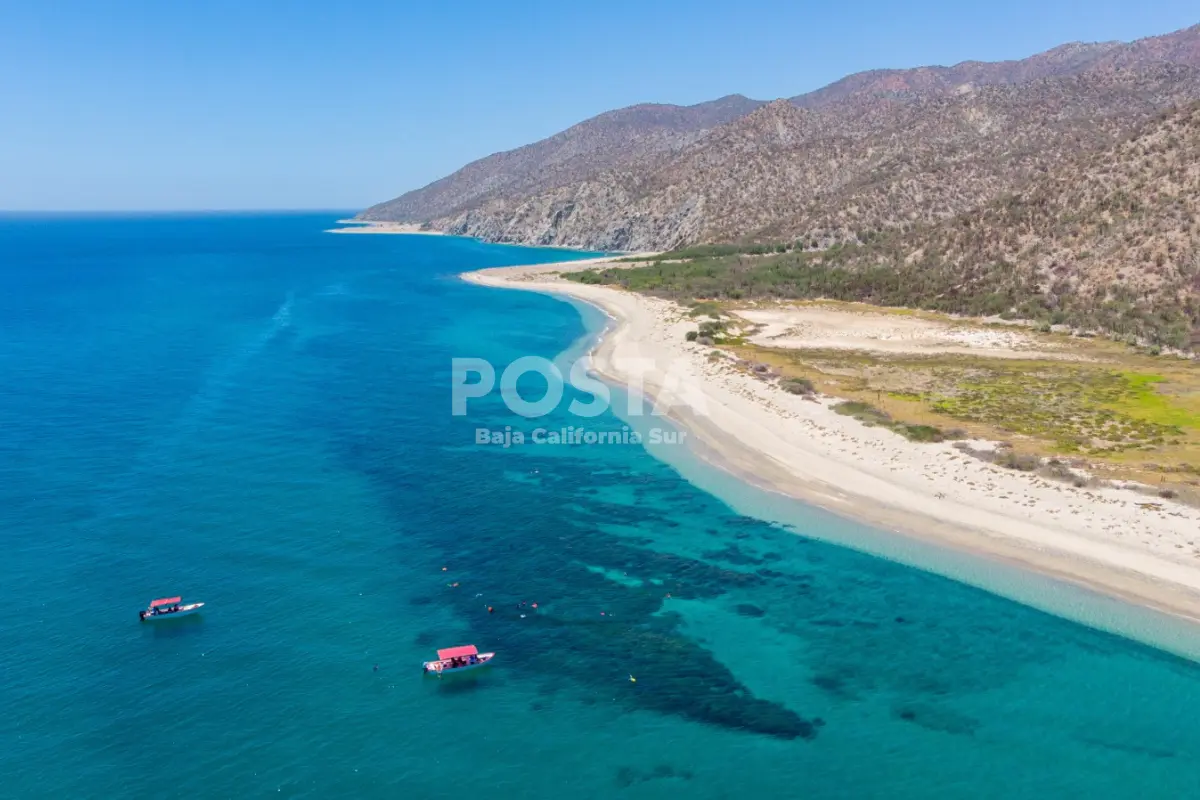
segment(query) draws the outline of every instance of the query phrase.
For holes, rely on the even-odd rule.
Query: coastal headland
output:
[[[466,281],[487,286],[538,292],[586,302],[602,309],[614,322],[590,353],[590,367],[597,375],[619,386],[635,381],[629,365],[636,364],[646,394],[701,398],[700,404],[672,404],[667,413],[692,434],[703,457],[748,482],[900,534],[1022,567],[1150,608],[1200,621],[1200,510],[1184,502],[1146,492],[1153,487],[1080,479],[1083,473],[1067,471],[1068,481],[1009,467],[989,456],[1006,445],[975,437],[969,426],[950,441],[920,441],[901,434],[896,426],[848,412],[844,402],[819,390],[799,391],[769,365],[747,363],[733,348],[697,335],[697,310],[663,298],[562,277],[576,271],[629,265],[603,258],[553,264],[487,269],[461,275]],[[940,327],[933,321],[825,306],[808,309],[746,309],[736,320],[747,327],[733,341],[751,346],[767,343],[786,355],[787,347],[813,347],[825,352],[860,348],[920,355],[978,353],[1021,364],[1013,359],[1061,359],[1064,355],[1017,329]]]

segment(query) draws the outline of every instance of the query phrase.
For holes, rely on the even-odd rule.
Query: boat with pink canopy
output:
[[[427,675],[436,675],[440,677],[446,674],[455,674],[486,666],[494,658],[495,652],[479,653],[475,645],[467,645],[441,649],[437,650],[438,660],[423,662],[423,672]]]
[[[180,596],[155,599],[151,601],[147,608],[139,612],[139,618],[143,621],[155,621],[175,618],[192,614],[200,610],[205,604],[201,602],[197,603],[183,604]]]

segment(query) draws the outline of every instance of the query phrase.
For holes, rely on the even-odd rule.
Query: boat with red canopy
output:
[[[180,596],[155,599],[151,601],[147,608],[139,612],[139,617],[142,621],[151,620],[159,620],[184,616],[197,612],[205,603],[197,603],[183,604]]]
[[[474,669],[485,666],[494,658],[495,652],[479,653],[475,645],[468,645],[441,649],[437,650],[438,660],[423,662],[423,674],[440,676],[450,673],[457,673]]]

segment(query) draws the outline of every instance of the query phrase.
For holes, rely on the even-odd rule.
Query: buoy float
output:
[[[637,682],[635,677],[631,675],[629,677],[630,682],[636,683]]]
[[[487,609],[488,613],[494,613],[494,609],[492,606],[488,606]]]
[[[535,601],[535,603],[533,603],[531,607],[534,609],[538,609],[538,605]]]

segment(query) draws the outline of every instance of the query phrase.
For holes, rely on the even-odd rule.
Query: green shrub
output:
[[[835,412],[849,416],[856,416],[863,413],[877,411],[874,407],[867,403],[859,401],[843,401],[836,404],[832,407]]]
[[[722,313],[719,305],[710,301],[698,301],[693,304],[688,314],[693,317],[704,316],[708,316],[714,319],[719,319]]]
[[[1010,450],[1006,450],[996,455],[995,463],[999,466],[1020,471],[1030,472],[1036,470],[1041,464],[1041,459],[1036,456],[1028,454],[1021,454]]]
[[[896,425],[895,430],[903,435],[910,440],[920,442],[940,442],[945,441],[946,437],[942,430],[934,426],[919,424],[914,425],[910,424]]]
[[[809,379],[797,377],[785,379],[781,384],[781,388],[790,393],[802,395],[807,395],[811,394],[815,391],[813,383]]]
[[[892,423],[891,417],[886,413],[866,403],[858,401],[844,401],[833,406],[833,410],[837,413],[852,417],[869,426],[882,425],[890,427]]]
[[[563,278],[584,284],[594,285],[607,283],[600,273],[593,269],[589,269],[576,272],[564,273]]]

